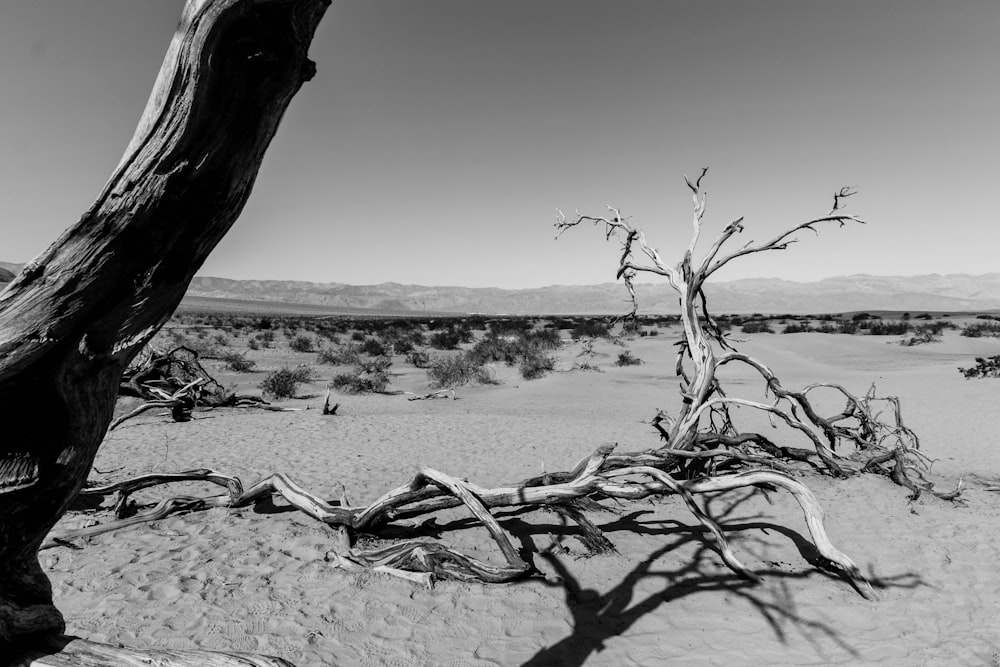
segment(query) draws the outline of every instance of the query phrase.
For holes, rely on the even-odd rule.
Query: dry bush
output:
[[[295,368],[285,367],[267,374],[259,386],[264,394],[277,398],[291,398],[295,396],[299,385],[311,381],[312,377],[312,369],[306,366],[300,366]]]
[[[451,388],[473,382],[484,384],[492,384],[496,382],[490,369],[484,365],[469,353],[461,353],[453,356],[436,358],[431,361],[428,373],[432,386],[438,388]]]
[[[237,372],[249,372],[256,366],[256,362],[248,358],[242,353],[231,352],[223,355],[222,359],[228,369]]]
[[[304,335],[297,335],[289,341],[289,347],[292,351],[304,353],[312,352],[314,349],[314,342],[311,337]]]
[[[318,352],[317,363],[335,365],[350,365],[359,363],[361,359],[361,351],[358,345],[350,344],[346,344],[338,348],[324,348]]]
[[[960,367],[958,369],[966,379],[983,378],[993,378],[1000,377],[1000,354],[986,358],[980,357],[975,357],[976,365],[968,369]]]
[[[642,360],[634,356],[630,350],[626,350],[618,355],[616,363],[619,367],[631,366],[636,365],[640,365],[644,362]]]
[[[392,360],[384,355],[372,359],[360,361],[351,372],[336,375],[332,380],[332,386],[339,391],[352,394],[371,393],[380,393],[385,391],[390,383],[388,370],[392,364]]]

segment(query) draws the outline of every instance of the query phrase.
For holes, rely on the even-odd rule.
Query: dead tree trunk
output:
[[[123,369],[174,311],[195,272],[237,218],[250,193],[265,152],[293,95],[316,71],[306,52],[329,0],[188,0],[138,128],[120,163],[94,205],[46,251],[29,264],[0,295],[0,413],[4,423],[19,425],[0,439],[0,647],[32,633],[61,633],[65,623],[53,603],[50,585],[37,560],[39,545],[82,487],[111,419]]]

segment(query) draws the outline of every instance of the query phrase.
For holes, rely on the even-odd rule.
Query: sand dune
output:
[[[877,580],[881,601],[867,603],[846,582],[812,567],[803,518],[789,497],[742,492],[707,499],[712,514],[723,521],[741,559],[765,578],[760,586],[738,580],[703,541],[697,524],[676,499],[619,505],[617,513],[594,514],[620,553],[588,558],[571,534],[558,555],[543,555],[560,520],[551,512],[496,512],[544,576],[500,587],[442,581],[430,591],[383,575],[349,575],[333,569],[323,558],[332,540],[328,528],[284,507],[212,511],[175,517],[83,540],[81,549],[57,548],[41,554],[72,634],[129,645],[245,650],[278,655],[301,665],[654,665],[999,664],[1000,579],[995,575],[1000,553],[996,532],[1000,495],[988,489],[1000,476],[994,409],[1000,398],[1000,381],[967,381],[954,369],[975,355],[1000,354],[997,340],[966,339],[949,332],[942,344],[908,348],[885,344],[886,338],[807,334],[754,336],[742,349],[763,359],[792,387],[819,380],[840,382],[862,393],[874,379],[881,392],[898,395],[943,484],[964,476],[969,484],[962,508],[930,497],[913,503],[886,479],[866,476],[841,481],[810,475],[803,477],[826,506],[831,539]],[[410,402],[399,396],[343,396],[339,416],[322,418],[317,397],[289,402],[307,410],[291,413],[215,411],[182,425],[151,413],[111,433],[95,464],[101,479],[205,466],[239,476],[248,483],[273,471],[285,471],[314,492],[333,498],[345,488],[353,504],[364,503],[408,479],[419,466],[429,466],[488,485],[571,466],[598,445],[614,442],[629,450],[657,445],[648,421],[657,408],[677,405],[671,341],[661,336],[629,344],[645,365],[619,369],[610,362],[621,348],[597,346],[602,373],[571,371],[576,349],[561,352],[559,372],[529,383],[500,367],[501,385],[460,389],[460,399]],[[440,539],[483,558],[498,559],[485,532],[462,522],[458,510],[444,516]],[[745,372],[730,373],[733,391],[759,398],[760,386]],[[424,373],[411,369],[392,381],[398,389],[426,389]],[[62,524],[77,525],[86,518],[70,514]]]

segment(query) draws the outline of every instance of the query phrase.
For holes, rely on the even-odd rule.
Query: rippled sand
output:
[[[697,523],[676,499],[615,505],[619,511],[593,514],[620,552],[588,558],[570,531],[560,555],[543,555],[560,523],[557,514],[496,512],[544,576],[500,587],[440,581],[431,591],[385,575],[349,575],[334,569],[322,558],[332,542],[329,528],[282,506],[177,516],[84,540],[81,549],[56,548],[41,555],[72,634],[123,645],[242,650],[277,655],[301,665],[651,665],[1000,664],[999,494],[986,489],[1000,484],[1000,446],[997,441],[1000,380],[965,381],[955,369],[977,355],[1000,354],[998,341],[963,339],[951,332],[941,344],[910,348],[886,344],[886,338],[801,334],[756,336],[741,348],[769,364],[790,388],[820,380],[844,383],[861,394],[876,380],[881,393],[900,395],[908,423],[917,431],[944,487],[965,476],[968,487],[962,507],[928,497],[913,504],[886,479],[868,476],[839,481],[807,474],[803,478],[825,505],[831,539],[879,582],[880,602],[865,602],[846,582],[812,567],[803,518],[789,496],[735,492],[707,499],[712,514],[724,522],[739,557],[765,579],[755,586],[735,578],[703,540]],[[502,386],[459,389],[460,400],[408,401],[402,396],[342,396],[338,417],[320,416],[321,395],[288,402],[302,412],[215,411],[182,425],[150,412],[111,433],[97,458],[95,480],[204,467],[239,476],[246,483],[281,470],[323,497],[336,498],[344,487],[353,505],[367,503],[428,465],[486,486],[572,466],[599,445],[616,441],[624,451],[657,446],[649,421],[657,408],[676,408],[671,339],[661,336],[628,344],[645,365],[620,369],[612,363],[621,348],[599,343],[601,373],[570,371],[578,346],[560,351],[560,371],[530,383],[501,367]],[[453,512],[443,517],[442,541],[485,558],[499,559],[486,534]],[[397,359],[394,388],[426,391],[426,377]],[[746,372],[731,372],[729,393],[761,398],[760,384]],[[185,487],[140,496],[152,499],[171,492],[215,494],[216,487]],[[784,442],[799,444],[793,434],[768,432]],[[325,376],[310,389],[319,395]],[[247,385],[260,376],[240,376]]]

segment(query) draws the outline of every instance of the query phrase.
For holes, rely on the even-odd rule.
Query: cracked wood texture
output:
[[[36,560],[39,545],[82,487],[112,416],[120,378],[128,363],[174,311],[195,272],[238,217],[250,193],[265,152],[292,97],[316,70],[306,53],[329,0],[188,0],[141,120],[123,158],[92,207],[47,250],[28,265],[0,296],[0,413],[4,423],[18,425],[0,438],[0,645],[37,633],[59,633],[65,625],[53,603],[50,583]]]

